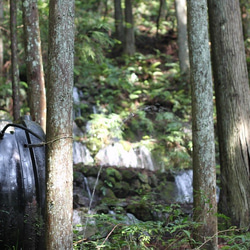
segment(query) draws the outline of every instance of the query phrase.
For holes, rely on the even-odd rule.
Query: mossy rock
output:
[[[115,206],[117,207],[113,207],[115,208],[113,209],[116,214],[125,214],[126,212],[124,208],[120,206]]]
[[[97,176],[100,169],[100,167],[88,166],[88,170],[86,174],[86,176],[98,177]]]
[[[147,173],[145,172],[141,172],[143,173],[138,173],[138,177],[141,182],[144,183],[148,184],[149,179]]]
[[[142,184],[141,187],[142,193],[140,194],[145,194],[151,192],[151,188],[152,189],[150,185],[146,183],[147,184]]]
[[[108,208],[107,204],[102,204],[104,203],[101,204],[95,208],[97,214],[108,214],[109,212],[109,206]]]
[[[103,181],[99,179],[98,182],[97,186],[96,187],[96,194],[100,196],[103,195],[103,190],[104,186],[105,186]]]
[[[130,186],[129,183],[122,181],[121,182],[117,182],[113,189],[114,193],[115,193],[116,197],[121,198],[126,198],[124,197],[128,196],[130,190]]]
[[[151,207],[146,205],[147,204],[133,203],[127,206],[127,212],[131,213],[138,219],[142,221],[149,221],[153,220],[153,216]]]
[[[148,182],[150,186],[154,188],[155,186],[156,188],[158,184],[158,180],[156,176],[156,175],[153,174],[149,176],[149,181]]]
[[[168,172],[164,172],[164,173],[160,171],[157,171],[155,174],[159,182],[166,182],[170,181],[171,182],[175,182],[175,177],[172,173]]]
[[[174,182],[168,182],[166,183],[160,183],[160,185],[158,185],[156,189],[156,193],[158,193],[160,199],[171,203],[171,202],[175,202],[175,198],[177,194],[176,187]]]
[[[79,164],[74,164],[73,169],[75,170],[73,171],[78,171],[84,174],[84,175],[88,172],[88,168],[90,167],[83,165],[83,163],[77,163]]]
[[[121,181],[122,180],[122,176],[120,172],[116,169],[111,167],[108,167],[106,170],[106,176],[114,177],[117,181]]]
[[[100,167],[90,166],[85,165],[82,163],[78,163],[80,164],[75,164],[74,167],[74,171],[78,171],[84,174],[84,176],[88,177],[90,176],[95,177],[97,176],[100,169]]]
[[[102,191],[104,197],[109,198],[107,199],[112,199],[116,200],[117,198],[114,193],[112,189],[108,188],[105,187]]]
[[[133,195],[140,194],[141,186],[141,182],[137,179],[136,179],[132,181],[130,187],[130,191],[131,195]]]
[[[130,168],[131,169],[122,169],[120,170],[122,175],[122,179],[125,181],[130,181],[137,178],[137,172],[134,170]]]
[[[78,171],[74,171],[73,174],[73,181],[76,183],[82,185],[80,184],[84,183],[84,177],[83,173]]]
[[[115,193],[111,192],[109,192],[113,190],[108,190],[107,193],[111,194],[113,193],[113,195],[110,196],[113,196],[114,195],[114,197],[108,197],[108,196],[103,198],[101,201],[101,204],[105,204],[110,208],[116,207],[119,203],[119,199],[116,198],[114,194]]]
[[[111,188],[113,188],[116,184],[117,182],[115,178],[111,176],[107,176],[105,180],[104,181],[105,185]]]

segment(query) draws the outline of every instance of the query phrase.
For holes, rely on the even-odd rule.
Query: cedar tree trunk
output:
[[[46,106],[45,87],[44,78],[42,57],[41,48],[40,33],[39,24],[39,17],[37,4],[37,0],[22,0],[23,6],[23,20],[24,26],[25,44],[26,58],[27,74],[27,78],[29,89],[29,102],[30,112],[32,119],[38,123],[42,127],[45,132],[46,130]]]
[[[194,0],[187,0],[188,14],[188,31],[189,39],[190,61],[190,72],[192,92],[192,125],[193,147],[193,180],[194,212],[194,221],[202,224],[197,228],[195,228],[194,237],[195,241],[204,242],[217,233],[217,219],[216,214],[217,210],[216,195],[215,147],[214,140],[213,109],[213,95],[212,78],[208,32],[207,9],[207,0],[202,0],[198,1]],[[207,250],[217,249],[217,237],[213,237],[210,241],[208,241],[202,249],[209,249]]]
[[[49,19],[49,53],[48,58],[49,62],[48,69],[47,104],[48,109],[47,126],[47,156],[46,154],[47,166],[46,217],[46,250],[52,250],[58,249],[63,250],[73,249],[72,240],[73,242],[72,225],[73,201],[73,168],[72,149],[73,99],[73,69],[74,47],[74,0],[51,0],[49,6],[50,10]]]
[[[248,76],[245,53],[239,2],[238,0],[209,0],[209,14],[210,30],[212,46],[212,58],[215,86],[218,130],[220,154],[221,174],[221,190],[219,207],[220,211],[231,218],[233,225],[241,227],[249,226],[250,220],[250,183],[249,179],[250,157],[250,97]]]

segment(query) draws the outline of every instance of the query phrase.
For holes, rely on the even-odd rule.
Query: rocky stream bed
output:
[[[181,208],[186,215],[192,213],[192,179],[191,172],[186,170],[177,173],[171,172],[150,171],[150,170],[134,168],[121,168],[106,166],[88,166],[81,164],[74,165],[74,216],[73,220],[75,226],[84,225],[86,221],[86,214],[122,214],[127,216],[129,220],[150,221],[157,221],[163,216],[162,212],[154,209],[156,204],[164,206],[168,206],[175,203],[181,204]],[[96,231],[87,229],[87,237],[93,235]],[[178,181],[178,177],[184,177]],[[187,183],[179,183],[180,180]],[[180,190],[183,188],[187,190]]]

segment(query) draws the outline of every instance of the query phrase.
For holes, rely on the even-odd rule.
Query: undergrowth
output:
[[[140,221],[131,214],[124,214],[116,213],[87,215],[91,217],[91,225],[93,228],[93,220],[96,233],[88,238],[84,238],[83,233],[76,228],[74,231],[74,249],[119,249],[123,250],[128,249],[134,250],[138,249],[142,250],[147,249],[153,250],[170,249],[176,250],[187,249],[203,249],[203,246],[212,238],[207,238],[203,243],[197,242],[193,239],[193,230],[199,226],[199,224],[193,221],[191,216],[183,212],[179,204],[174,204],[167,206],[159,205],[155,205],[155,212],[160,214],[159,220],[155,221]],[[218,237],[219,247],[221,249],[250,249],[250,232],[244,229],[238,229],[235,227],[231,227],[220,231],[212,237]],[[78,225],[78,227],[82,227],[82,225]]]

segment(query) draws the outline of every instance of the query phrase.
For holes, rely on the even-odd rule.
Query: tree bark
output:
[[[23,6],[23,20],[24,26],[25,44],[26,58],[27,74],[27,78],[29,89],[29,102],[30,112],[32,119],[38,123],[42,127],[45,132],[46,130],[46,103],[45,88],[43,66],[42,57],[40,36],[39,21],[39,17],[37,4],[37,0],[22,0]]]
[[[46,220],[46,250],[63,249],[73,249],[72,240],[73,240],[72,229],[73,195],[73,169],[72,144],[73,108],[73,68],[74,46],[74,0],[51,0],[49,7],[50,11],[49,16],[49,53],[47,96],[48,109],[47,126],[47,152],[46,159],[47,163]]]
[[[186,0],[175,0],[175,5],[177,21],[178,38],[177,42],[178,46],[178,53],[180,68],[181,73],[183,74],[188,73],[189,69],[189,55],[188,46],[187,27],[187,15],[186,4]]]
[[[250,220],[250,184],[249,180],[250,158],[250,133],[249,129],[250,119],[250,96],[248,78],[241,19],[239,1],[233,0],[223,1],[225,0],[208,0],[209,10],[210,30],[212,45],[212,57],[215,86],[217,115],[221,171],[221,189],[219,206],[220,211],[231,218],[233,225],[241,227],[245,227],[249,226]]]
[[[135,42],[134,25],[133,16],[132,5],[132,1],[130,0],[125,0],[125,45],[124,50],[125,54],[132,56],[135,52]]]
[[[157,32],[156,36],[158,37],[158,32],[160,28],[160,25],[163,19],[164,20],[166,18],[166,14],[167,10],[166,0],[160,0],[160,4],[158,14],[156,23],[157,25]]]
[[[121,0],[114,0],[114,9],[115,15],[114,13],[115,19],[115,35],[116,39],[117,39],[123,43],[124,41],[124,34],[123,13],[121,5]]]
[[[241,10],[242,20],[243,30],[244,40],[247,40],[245,39],[250,38],[250,4],[248,0],[240,0],[240,4]]]
[[[11,71],[12,84],[12,88],[13,108],[13,114],[14,120],[18,120],[20,116],[20,104],[19,83],[19,69],[18,65],[17,44],[17,22],[16,18],[17,12],[17,2],[19,1],[14,0],[10,0],[10,20],[11,40],[11,65],[12,73]]]
[[[3,54],[4,50],[3,45],[3,34],[2,29],[0,29],[0,77],[3,77],[3,63],[4,65]],[[1,27],[3,26],[4,16],[3,5],[3,1],[0,1],[0,25]]]
[[[217,232],[217,219],[216,215],[217,210],[216,195],[216,182],[215,159],[214,131],[213,120],[213,96],[212,77],[208,33],[207,10],[207,4],[206,0],[187,0],[188,14],[188,31],[189,39],[190,61],[190,70],[192,93],[192,125],[193,147],[193,172],[194,218],[195,222],[201,223],[199,227],[195,229],[194,235],[194,239],[200,242],[204,242],[210,237],[214,236]],[[217,249],[217,238],[213,237],[204,247],[204,249]]]

